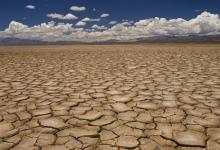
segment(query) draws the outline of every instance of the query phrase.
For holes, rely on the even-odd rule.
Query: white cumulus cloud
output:
[[[47,14],[47,18],[48,17],[55,19],[68,20],[74,20],[79,18],[74,15],[70,13],[69,13],[65,15],[54,13],[50,13],[52,14]]]
[[[86,9],[86,7],[82,6],[72,6],[71,5],[70,10],[75,11],[85,11]]]
[[[25,7],[28,9],[34,9],[37,8],[33,5],[26,5]]]
[[[102,30],[106,30],[108,28],[104,26],[105,25],[100,26],[96,24],[95,24],[91,27],[94,29]]]
[[[177,36],[200,35],[213,35],[220,34],[220,19],[218,14],[213,14],[208,12],[204,12],[194,18],[187,20],[180,18],[173,19],[159,18],[157,17],[140,20],[134,23],[130,21],[126,22],[118,23],[109,28],[105,26],[93,25],[90,29],[84,28],[87,22],[79,21],[75,25],[67,23],[57,23],[53,22],[43,23],[33,26],[28,26],[22,23],[12,21],[6,29],[0,32],[0,38],[5,38],[9,37],[25,39],[31,39],[47,41],[70,41],[93,42],[97,42],[111,40],[130,41],[134,40],[138,38],[145,38],[159,36]],[[60,15],[55,15],[55,18],[60,18]],[[61,18],[65,17],[61,15]],[[84,20],[89,20],[88,18]]]
[[[109,16],[109,14],[108,13],[104,13],[99,17],[104,18]]]
[[[85,22],[81,21],[78,22],[74,25],[79,26],[85,26],[87,24]]]
[[[113,21],[109,22],[109,24],[113,25],[117,24],[117,21]]]
[[[23,31],[28,28],[28,26],[21,23],[15,21],[11,21],[11,24],[10,22],[9,27],[4,31],[7,32],[14,33],[18,33]]]
[[[88,17],[85,18],[80,21],[87,22],[97,22],[101,20],[100,18],[94,19],[92,19]]]

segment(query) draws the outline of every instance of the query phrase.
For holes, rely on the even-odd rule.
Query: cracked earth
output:
[[[155,45],[150,44],[146,45],[93,45],[59,46],[36,46],[0,47],[0,150],[86,150],[123,150],[127,149],[142,150],[215,150],[220,150],[220,45],[204,44],[200,45],[192,44],[161,44]]]

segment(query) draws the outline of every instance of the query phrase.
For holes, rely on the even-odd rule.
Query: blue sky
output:
[[[52,19],[45,16],[50,13],[55,13],[66,14],[70,12],[76,16],[80,18],[88,17],[93,18],[97,18],[100,14],[104,13],[108,13],[111,15],[109,17],[99,22],[100,24],[113,20],[120,21],[123,19],[133,20],[135,21],[146,18],[154,17],[177,18],[179,17],[184,18],[191,18],[195,16],[202,11],[206,10],[212,13],[220,13],[220,0],[1,0],[0,9],[1,10],[0,17],[1,22],[0,25],[0,30],[5,29],[12,20],[18,21],[31,26],[37,24],[54,20],[59,22],[61,20]],[[69,10],[70,7],[75,5],[76,6],[84,6],[87,8],[86,11],[80,12],[73,12]],[[33,5],[37,8],[33,10],[24,8],[27,5]],[[78,21],[76,20],[62,20],[62,22],[66,22],[73,23]],[[96,11],[91,10],[95,7]]]
[[[220,0],[0,0],[0,38],[14,38],[31,39],[47,41],[88,41],[86,42],[98,41],[117,40],[126,41],[135,40],[139,38],[145,38],[157,36],[177,36],[200,35],[207,35],[220,34]]]

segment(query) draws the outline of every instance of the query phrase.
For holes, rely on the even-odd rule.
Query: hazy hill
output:
[[[135,40],[131,42],[125,42],[114,40],[107,41],[103,42],[92,42],[95,44],[105,44],[124,43],[167,43],[165,42],[182,43],[196,42],[207,43],[220,43],[220,35],[216,35],[202,36],[190,35],[192,36],[159,36],[147,38],[140,38]],[[55,44],[75,44],[86,43],[84,42],[74,42],[62,41],[52,42],[48,42],[37,40],[24,39],[12,38],[0,38],[0,45],[36,45]]]

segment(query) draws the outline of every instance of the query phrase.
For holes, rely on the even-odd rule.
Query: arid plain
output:
[[[216,150],[220,150],[220,44],[125,44],[123,45],[92,45],[16,46],[10,46],[0,47],[0,150],[82,150],[123,150],[127,149],[142,150]]]

